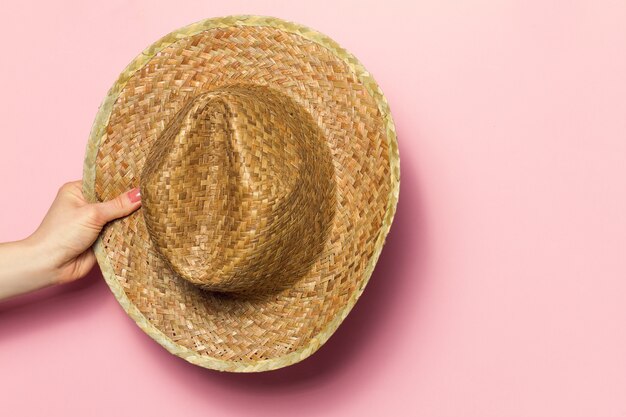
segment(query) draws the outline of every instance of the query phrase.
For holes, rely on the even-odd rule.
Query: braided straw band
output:
[[[308,357],[328,339],[352,308],[369,279],[393,219],[399,190],[399,159],[393,124],[386,101],[374,80],[354,57],[324,35],[299,25],[268,17],[236,16],[202,21],[175,31],[150,46],[128,66],[108,93],[97,115],[88,144],[84,175],[84,192],[89,201],[107,200],[131,186],[143,185],[145,208],[107,226],[94,246],[104,277],[120,304],[145,332],[172,353],[202,367],[237,372],[263,371],[287,366]]]

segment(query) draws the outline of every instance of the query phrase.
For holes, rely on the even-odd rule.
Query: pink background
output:
[[[197,368],[167,354],[128,319],[96,271],[80,282],[0,305],[0,414],[64,416],[70,415],[229,416],[507,416],[626,416],[626,4],[622,1],[485,0],[375,1],[156,1],[40,2],[7,0],[0,2],[0,126],[1,242],[26,237],[38,224],[61,183],[80,177],[86,140],[98,105],[122,68],[146,46],[169,31],[202,18],[237,13],[274,15],[315,27],[353,52],[376,77],[391,104],[399,137],[403,173],[397,218],[368,289],[343,326],[319,352],[301,364],[276,372],[254,375],[221,374]]]

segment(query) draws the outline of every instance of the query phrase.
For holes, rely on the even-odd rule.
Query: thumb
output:
[[[98,221],[104,225],[104,224],[121,217],[128,215],[138,209],[141,205],[141,196],[139,188],[134,188],[129,191],[125,192],[110,200],[103,202],[93,204],[96,210]]]

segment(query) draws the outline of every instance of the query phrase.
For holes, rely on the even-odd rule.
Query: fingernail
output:
[[[141,200],[141,196],[140,189],[138,188],[133,188],[133,189],[127,192],[128,197],[131,202],[134,203],[138,202]]]

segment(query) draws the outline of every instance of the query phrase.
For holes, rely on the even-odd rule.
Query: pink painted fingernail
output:
[[[141,200],[141,196],[140,189],[138,188],[133,188],[133,189],[127,192],[128,197],[131,202],[134,203],[138,202]]]

